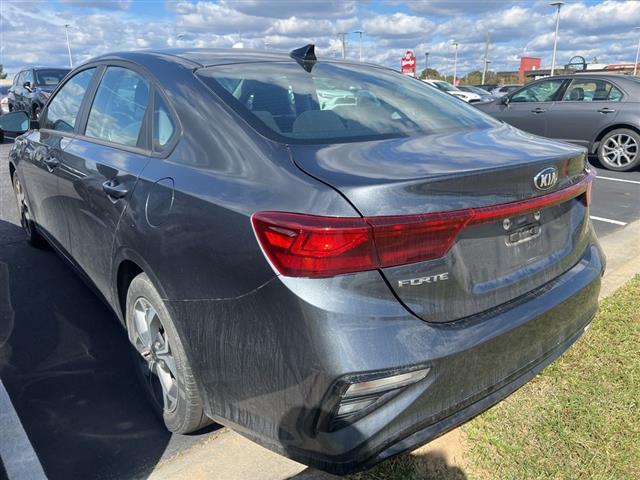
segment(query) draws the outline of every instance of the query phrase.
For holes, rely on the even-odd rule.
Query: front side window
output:
[[[169,143],[175,131],[175,127],[171,117],[169,109],[161,95],[156,92],[154,100],[154,118],[153,123],[154,125],[153,140],[155,150],[160,150]]]
[[[510,100],[512,102],[547,102],[552,101],[564,81],[561,79],[554,79],[552,80],[548,80],[533,84],[523,88],[512,96]]]
[[[34,79],[32,70],[26,70],[23,74],[22,84],[29,82],[31,86],[34,86]]]
[[[73,132],[77,117],[83,98],[95,72],[95,68],[89,68],[78,73],[70,79],[50,101],[47,108],[46,117],[42,123],[42,128],[50,129],[68,132]]]
[[[563,101],[583,101],[587,102],[598,101],[620,101],[622,96],[621,92],[610,83],[606,81],[598,79],[573,79],[563,96]]]
[[[149,98],[149,84],[142,76],[128,69],[120,67],[108,67],[102,79],[89,114],[85,135],[90,137],[128,146],[135,146],[137,145]]]
[[[498,124],[492,118],[448,95],[443,95],[421,81],[384,69],[358,65],[317,62],[310,73],[294,62],[259,62],[203,68],[197,73],[204,83],[217,93],[224,101],[257,130],[280,141],[299,143],[331,143],[407,136],[418,133],[431,133],[448,130],[488,128]]]

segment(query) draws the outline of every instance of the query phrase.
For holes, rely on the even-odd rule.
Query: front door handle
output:
[[[530,111],[533,113],[535,113],[537,114],[546,112],[548,110],[538,107]]]
[[[60,166],[60,160],[54,156],[47,156],[44,160],[45,165],[49,168],[48,169],[52,170]]]
[[[128,189],[122,184],[116,183],[116,180],[108,180],[102,184],[103,191],[110,197],[115,199],[119,199],[124,197],[128,194]]]
[[[611,113],[615,113],[615,111],[617,110],[613,109],[607,107],[605,107],[598,110],[596,110],[600,113],[605,114]]]

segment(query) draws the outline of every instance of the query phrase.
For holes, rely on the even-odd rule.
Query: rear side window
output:
[[[583,101],[587,102],[596,101],[620,101],[622,97],[622,93],[610,83],[606,81],[597,79],[576,79],[572,80],[563,97],[562,101]]]
[[[154,150],[160,150],[169,143],[175,132],[175,126],[171,116],[170,111],[161,95],[156,92],[154,99],[154,121],[153,119],[154,129],[153,136]]]
[[[197,71],[200,78],[249,123],[263,134],[281,141],[300,143],[338,142],[407,136],[416,133],[431,133],[445,130],[489,127],[497,124],[493,119],[447,94],[442,93],[420,81],[385,69],[352,64],[316,63],[310,73],[294,62],[263,62],[209,67]]]
[[[149,99],[149,84],[142,76],[128,69],[120,67],[108,67],[99,86],[89,114],[85,135],[90,137],[128,146],[136,146],[137,144]]]
[[[68,70],[52,69],[43,69],[41,70],[36,70],[35,75],[36,75],[37,85],[44,86],[55,86],[62,81],[68,72]]]
[[[552,101],[564,81],[561,79],[554,79],[540,82],[527,86],[523,88],[512,96],[510,100],[512,102],[545,102]]]
[[[76,120],[84,96],[94,74],[96,68],[91,68],[78,73],[70,79],[50,101],[47,108],[46,117],[42,123],[42,128],[71,132],[74,130]]]

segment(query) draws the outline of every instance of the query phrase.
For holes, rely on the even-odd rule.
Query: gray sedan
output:
[[[526,131],[539,135],[566,141],[587,147],[590,153],[597,154],[602,165],[607,169],[619,171],[628,171],[640,166],[640,81],[638,77],[618,75],[585,75],[581,74],[548,78],[533,82],[514,92],[494,101],[475,105],[480,109],[499,119]]]

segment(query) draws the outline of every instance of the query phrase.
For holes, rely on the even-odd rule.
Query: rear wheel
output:
[[[630,129],[617,129],[608,133],[602,140],[598,148],[598,157],[600,162],[605,168],[616,171],[627,171],[632,170],[640,165],[640,134]]]
[[[40,248],[46,246],[46,240],[37,232],[23,187],[18,177],[18,173],[14,173],[13,178],[13,185],[18,211],[20,218],[21,225],[29,243],[33,246]]]
[[[185,434],[198,430],[211,423],[210,419],[204,414],[201,397],[198,391],[195,380],[176,330],[162,299],[146,274],[142,273],[133,279],[128,290],[126,304],[126,323],[137,372],[140,381],[155,411],[164,421],[166,428],[173,433]]]

